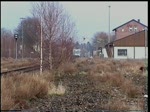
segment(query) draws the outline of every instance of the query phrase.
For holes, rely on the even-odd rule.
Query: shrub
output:
[[[13,92],[13,86],[12,88],[13,82],[11,79],[13,78],[10,78],[10,77],[6,79],[2,77],[1,80],[1,103],[2,101],[1,105],[1,109],[3,110],[7,110],[11,109],[14,105],[14,100],[11,95],[11,92]]]
[[[74,64],[73,63],[65,62],[67,63],[63,63],[63,64],[59,66],[58,71],[59,71],[63,74],[73,74],[77,72],[77,70]]]
[[[1,109],[4,110],[4,109],[6,110],[18,108],[18,107],[15,106],[21,103],[20,102],[23,104],[25,104],[24,102],[33,98],[42,98],[47,96],[48,94],[49,89],[51,82],[52,84],[51,80],[48,80],[53,76],[44,75],[44,72],[43,75],[39,75],[38,73],[36,74],[21,74],[19,75],[15,74],[11,76],[2,77],[1,82],[2,80],[1,88],[2,92],[1,97],[2,101],[1,105]],[[47,79],[48,77],[49,79]]]

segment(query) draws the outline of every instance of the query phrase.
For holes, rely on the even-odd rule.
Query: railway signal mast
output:
[[[18,34],[14,34],[14,37],[16,41],[16,61],[17,59],[17,44]]]

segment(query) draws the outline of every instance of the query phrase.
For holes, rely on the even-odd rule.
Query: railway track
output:
[[[40,69],[40,65],[35,65],[33,66],[23,67],[11,70],[3,71],[1,71],[1,76],[4,75],[15,72],[26,73],[24,72],[29,72]]]

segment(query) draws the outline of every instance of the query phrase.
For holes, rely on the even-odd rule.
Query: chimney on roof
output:
[[[140,23],[140,19],[138,19],[139,24]]]

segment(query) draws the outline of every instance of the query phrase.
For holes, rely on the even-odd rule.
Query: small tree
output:
[[[92,41],[93,45],[96,50],[100,47],[104,47],[108,42],[108,35],[104,32],[98,32],[94,35],[93,42]]]
[[[105,46],[108,42],[108,38],[109,38],[107,33],[103,32],[99,32],[95,33],[92,44],[93,44],[93,46],[97,51],[99,47],[105,47]],[[111,34],[110,37],[110,42],[114,41],[115,39],[115,35]]]
[[[33,5],[33,9],[32,12],[34,17],[39,19],[39,22],[42,17],[42,24],[43,40],[44,58],[45,62],[48,62],[50,71],[53,67],[55,60],[63,54],[63,56],[64,58],[64,54],[71,54],[66,52],[69,51],[71,52],[73,48],[71,44],[73,43],[74,31],[74,23],[70,21],[70,20],[69,16],[65,13],[65,11],[62,6],[58,3],[52,2],[40,2],[42,3],[37,3]],[[60,58],[61,60],[62,58],[62,57]],[[55,53],[58,52],[60,53]]]

